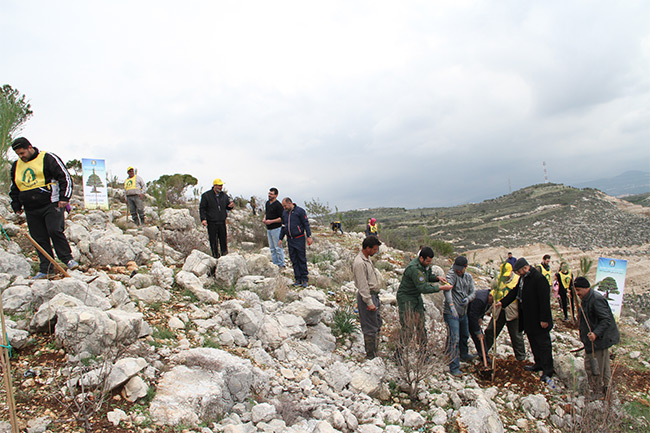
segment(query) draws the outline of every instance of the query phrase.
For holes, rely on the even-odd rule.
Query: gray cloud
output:
[[[497,196],[518,188],[543,181],[542,161],[546,161],[551,181],[568,183],[603,177],[604,166],[611,173],[650,168],[649,114],[650,4],[640,1],[615,4],[604,2],[404,2],[332,2],[316,5],[296,1],[235,4],[195,2],[183,6],[174,2],[45,2],[4,4],[7,25],[0,28],[0,38],[5,41],[0,66],[1,78],[30,97],[35,113],[23,132],[36,144],[64,158],[106,158],[109,170],[121,177],[127,165],[136,165],[147,180],[175,172],[192,173],[206,189],[214,177],[223,177],[231,194],[264,196],[271,184],[300,202],[315,197],[344,209],[378,206],[443,206]]]

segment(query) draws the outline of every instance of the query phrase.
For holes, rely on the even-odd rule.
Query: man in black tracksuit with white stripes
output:
[[[42,152],[32,146],[26,138],[20,137],[12,142],[12,148],[20,158],[11,167],[11,186],[10,193],[12,210],[18,214],[25,212],[29,230],[31,237],[52,257],[52,244],[59,259],[65,263],[70,270],[78,267],[77,261],[73,260],[70,246],[64,232],[64,220],[65,210],[72,195],[73,183],[68,171],[60,158],[52,153]],[[33,278],[47,278],[51,273],[51,263],[39,250],[38,254],[40,261],[39,272]]]

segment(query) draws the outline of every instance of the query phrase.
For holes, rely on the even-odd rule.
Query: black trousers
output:
[[[373,311],[369,311],[366,304],[359,293],[357,293],[357,305],[362,333],[365,335],[377,335],[380,331],[382,325],[382,321],[380,313],[380,301],[377,293],[371,293],[372,302],[378,308]]]
[[[506,321],[506,313],[503,307],[497,317],[496,326],[496,336],[498,337],[504,326],[507,326],[512,346],[517,360],[524,360],[526,357],[526,353],[523,335],[519,330],[519,318],[510,321]],[[494,329],[495,323],[493,317],[489,323],[485,331],[485,341],[484,341],[486,353],[489,351],[493,344],[494,340]],[[480,352],[479,345],[476,349]]]
[[[565,318],[569,317],[568,316],[568,305],[570,300],[571,307],[572,317],[575,320],[575,315],[574,294],[572,286],[568,289],[564,288],[560,282],[558,292],[561,301],[561,305]]]
[[[212,222],[208,221],[207,226],[211,250],[213,257],[218,258],[222,255],[227,255],[228,251],[227,246],[227,238],[226,223]]]
[[[287,238],[287,242],[289,255],[293,268],[295,281],[299,283],[304,282],[308,282],[308,269],[306,255],[306,240],[305,236],[297,238]]]
[[[73,258],[69,244],[64,232],[65,221],[63,208],[59,208],[57,203],[53,203],[35,210],[25,211],[28,226],[31,237],[53,258],[52,244],[58,258],[66,264]],[[53,273],[53,266],[47,258],[38,250],[38,256],[40,261],[39,272],[46,273]]]
[[[550,332],[544,331],[543,332],[532,334],[527,333],[527,335],[531,348],[534,357],[535,365],[541,369],[544,375],[552,377],[554,369],[553,364],[552,348],[550,336]]]

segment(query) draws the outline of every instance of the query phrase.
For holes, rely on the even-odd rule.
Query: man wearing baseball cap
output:
[[[450,358],[449,367],[451,375],[459,376],[463,373],[460,370],[460,360],[466,361],[470,361],[476,357],[469,354],[468,344],[469,332],[469,328],[467,312],[469,303],[474,300],[476,293],[473,277],[466,270],[468,266],[468,259],[464,256],[458,256],[447,274],[446,278],[452,289],[444,293],[445,300],[443,317],[448,329],[448,342],[447,353]]]
[[[234,203],[230,197],[223,191],[224,182],[219,178],[213,180],[213,188],[202,194],[199,207],[200,219],[203,226],[207,227],[211,249],[213,257],[217,258],[228,253],[227,244],[227,240],[226,219],[228,215],[228,210],[234,209]]]
[[[124,185],[128,206],[134,223],[138,225],[144,224],[144,208],[143,201],[145,184],[142,178],[135,173],[134,167],[127,167],[127,173],[128,177],[125,182]]]
[[[519,328],[526,333],[534,358],[534,365],[524,367],[528,371],[542,371],[541,381],[549,381],[554,372],[550,331],[553,326],[550,304],[550,287],[548,281],[535,267],[531,267],[524,257],[518,259],[513,267],[513,271],[520,276],[520,284],[514,288],[499,302],[495,303],[495,308],[506,307],[516,300],[518,301],[519,313]]]

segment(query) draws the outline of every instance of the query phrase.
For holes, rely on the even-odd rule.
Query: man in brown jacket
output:
[[[357,288],[357,304],[364,341],[367,359],[372,359],[377,355],[379,335],[382,322],[380,314],[379,283],[374,266],[369,259],[377,253],[381,243],[376,236],[369,236],[362,242],[362,250],[356,257],[353,263],[353,271],[355,284]]]

